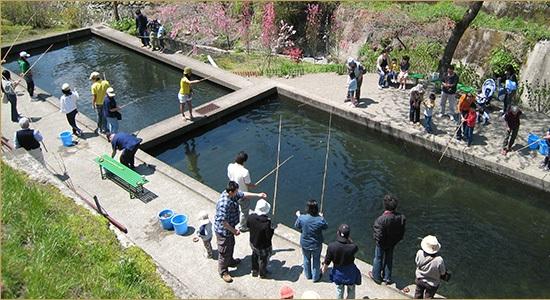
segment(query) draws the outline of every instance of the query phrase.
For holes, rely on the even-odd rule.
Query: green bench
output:
[[[106,154],[101,155],[103,156],[93,159],[99,165],[102,179],[110,179],[125,189],[129,191],[131,199],[135,198],[144,192],[143,185],[149,182],[141,175],[137,173],[129,168],[123,165]]]
[[[457,91],[458,91],[464,94],[474,94],[476,93],[476,89],[474,87],[465,85],[460,83],[458,83],[457,86]]]
[[[420,79],[424,79],[425,77],[425,75],[424,74],[416,73],[411,73],[407,76],[413,80],[413,84],[415,87],[418,83]]]

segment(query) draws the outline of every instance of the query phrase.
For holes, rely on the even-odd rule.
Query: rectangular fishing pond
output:
[[[123,119],[119,122],[121,131],[133,132],[179,114],[179,102],[177,97],[182,71],[178,69],[98,37],[88,37],[55,44],[32,69],[33,76],[36,86],[59,98],[61,94],[61,85],[68,82],[73,90],[77,90],[80,96],[78,103],[78,111],[94,121],[98,118],[92,107],[90,72],[97,71],[105,76],[115,90],[118,106],[125,106],[122,111]],[[233,91],[211,82],[205,81],[192,86],[194,87],[193,104],[196,107]],[[48,47],[27,50],[31,55],[28,62],[32,65]],[[10,54],[11,60],[3,66],[19,75],[19,69],[14,57]]]
[[[438,155],[399,141],[340,118],[333,116],[324,206],[323,210],[330,229],[324,234],[326,242],[334,241],[337,225],[345,222],[351,226],[353,239],[360,245],[359,257],[371,264],[375,246],[372,237],[372,225],[376,217],[383,212],[382,199],[386,193],[393,193],[400,199],[399,210],[407,216],[406,238],[396,247],[394,255],[394,276],[400,286],[414,282],[414,259],[422,237],[429,234],[436,235],[442,245],[441,253],[453,275],[452,281],[443,284],[439,291],[443,295],[455,298],[537,298],[550,296],[550,195],[513,181],[483,172],[475,168],[445,160],[443,164],[437,164]],[[303,211],[307,199],[320,199],[326,149],[329,114],[294,101],[274,98],[258,102],[240,112],[199,130],[179,137],[147,151],[153,156],[218,191],[222,191],[227,182],[226,167],[240,150],[244,150],[250,156],[246,165],[254,182],[274,167],[276,162],[279,116],[282,116],[282,139],[280,155],[281,161],[294,155],[280,170],[275,220],[292,227],[295,219],[294,212],[299,209]],[[258,191],[266,191],[273,201],[274,175],[260,184]]]

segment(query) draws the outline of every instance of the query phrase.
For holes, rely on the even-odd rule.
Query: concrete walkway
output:
[[[81,114],[76,118],[86,133],[76,146],[68,148],[63,146],[57,137],[60,132],[69,129],[64,115],[57,112],[58,108],[49,102],[57,103],[58,99],[51,97],[43,102],[32,102],[22,87],[18,87],[18,108],[21,114],[34,119],[31,127],[40,130],[44,136],[48,152],[44,153],[48,168],[57,174],[61,174],[61,165],[65,164],[74,185],[81,195],[97,195],[103,208],[114,218],[127,227],[128,231],[127,238],[133,243],[145,250],[156,262],[163,273],[168,273],[173,280],[167,280],[181,297],[218,298],[277,298],[280,287],[286,284],[294,288],[298,297],[306,290],[314,290],[324,298],[331,298],[335,296],[335,288],[326,275],[323,282],[315,284],[304,279],[302,273],[300,248],[298,242],[299,233],[282,225],[277,228],[273,243],[275,251],[268,268],[272,271],[271,279],[263,280],[250,276],[250,252],[247,233],[237,237],[235,257],[245,258],[239,268],[231,272],[235,279],[233,284],[224,283],[217,273],[217,261],[204,259],[202,244],[192,242],[192,234],[197,226],[196,217],[200,210],[207,210],[213,217],[218,193],[205,187],[201,190],[190,189],[174,180],[173,176],[169,176],[155,170],[154,166],[139,165],[138,171],[151,182],[145,186],[149,189],[148,197],[141,199],[130,199],[128,193],[112,182],[101,180],[98,166],[91,160],[103,153],[110,153],[111,147],[104,138],[90,133],[95,123]],[[179,213],[184,213],[190,216],[190,233],[186,236],[177,236],[172,232],[162,231],[157,219],[157,213],[168,207]],[[364,276],[362,285],[357,287],[357,298],[403,298],[396,288],[377,285]],[[18,128],[18,124],[10,122],[10,104],[2,104],[2,135],[11,141],[14,133]],[[358,265],[364,275],[370,270],[370,266],[359,260]],[[335,238],[327,236],[326,240],[330,241]],[[38,88],[37,92],[47,94]],[[18,166],[12,160],[11,165]],[[185,176],[180,173],[174,176]]]

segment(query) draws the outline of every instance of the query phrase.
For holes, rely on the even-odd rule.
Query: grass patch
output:
[[[2,188],[2,277],[3,283],[2,298],[169,298],[175,298],[173,291],[165,285],[156,272],[156,267],[149,256],[137,247],[123,249],[119,244],[113,232],[107,228],[107,220],[91,213],[60,193],[60,191],[52,186],[39,184],[30,180],[23,174],[2,163],[1,168]]]
[[[17,43],[33,39],[47,35],[62,32],[68,30],[68,27],[64,25],[50,28],[34,28],[31,26],[15,25],[8,21],[2,18],[1,29],[1,46],[7,46],[11,45],[16,38],[19,33],[23,30],[21,34],[17,40]]]

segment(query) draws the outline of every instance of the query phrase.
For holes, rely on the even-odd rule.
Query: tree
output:
[[[118,8],[118,1],[114,1],[112,2],[113,8],[113,12],[115,20],[116,21],[120,21],[120,18]]]
[[[448,66],[450,66],[452,58],[460,40],[466,30],[477,15],[482,7],[483,1],[477,1],[470,4],[467,10],[462,18],[455,26],[447,43],[442,57],[440,61],[439,60],[438,71],[441,79]]]

